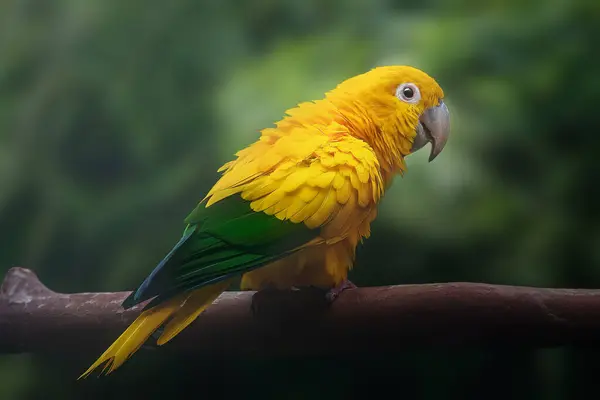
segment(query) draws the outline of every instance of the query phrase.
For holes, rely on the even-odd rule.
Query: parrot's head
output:
[[[375,68],[370,71],[344,81],[327,96],[331,101],[346,104],[346,108],[352,108],[367,116],[360,137],[372,146],[381,158],[391,164],[402,164],[403,157],[420,149],[428,143],[431,143],[430,162],[444,149],[450,130],[449,111],[443,100],[444,96],[443,90],[434,79],[419,69],[407,66],[387,66]]]

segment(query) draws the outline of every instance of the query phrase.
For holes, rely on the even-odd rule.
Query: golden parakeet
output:
[[[258,140],[236,154],[236,158],[221,167],[222,176],[185,220],[187,225],[180,240],[143,282],[123,303],[124,309],[151,299],[139,316],[81,377],[85,377],[98,367],[105,364],[104,372],[109,373],[123,364],[156,331],[161,332],[157,345],[166,343],[184,329],[230,285],[232,278],[242,275],[241,289],[286,288],[304,286],[314,286],[331,289],[334,296],[347,285],[347,273],[353,265],[357,243],[370,235],[370,224],[376,216],[378,203],[395,174],[405,171],[404,157],[431,143],[430,162],[442,151],[449,135],[449,112],[443,101],[443,91],[433,78],[418,69],[406,66],[389,66],[377,68],[344,81],[320,100],[299,104],[272,128],[263,129]]]

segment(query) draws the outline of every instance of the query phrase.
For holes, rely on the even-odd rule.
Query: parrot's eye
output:
[[[405,83],[400,85],[399,85],[396,91],[396,97],[405,102],[410,103],[417,103],[420,99],[420,92],[416,85],[409,83]]]

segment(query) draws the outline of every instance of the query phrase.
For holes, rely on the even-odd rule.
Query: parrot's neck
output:
[[[307,125],[332,125],[337,124],[343,126],[349,134],[369,144],[374,151],[379,161],[382,176],[387,186],[396,174],[402,174],[406,168],[404,157],[410,153],[418,122],[418,116],[406,116],[401,118],[397,115],[387,111],[384,107],[377,109],[373,107],[368,107],[345,98],[332,96],[325,99],[300,104],[296,107],[285,112],[289,114],[277,123],[277,135],[286,135],[298,126]],[[333,130],[335,132],[339,132],[338,128]]]
[[[404,157],[409,154],[415,134],[415,129],[410,126],[418,124],[418,116],[415,122],[402,120],[395,115],[377,115],[371,111],[355,104],[350,107],[338,107],[337,111],[341,118],[336,118],[336,122],[346,126],[351,135],[368,143],[371,147],[379,160],[382,176],[388,186],[395,174],[402,174],[406,169]]]

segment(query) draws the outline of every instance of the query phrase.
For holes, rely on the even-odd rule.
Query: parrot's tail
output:
[[[157,345],[163,345],[173,338],[191,323],[232,283],[229,279],[178,296],[147,310],[143,311],[137,318],[94,363],[78,379],[84,378],[90,375],[94,370],[103,365],[105,365],[101,373],[109,374],[118,368],[140,348],[154,332],[166,323],[161,335],[157,341]]]

